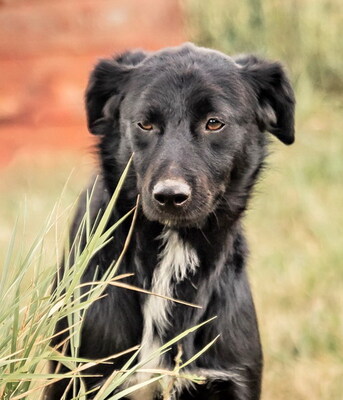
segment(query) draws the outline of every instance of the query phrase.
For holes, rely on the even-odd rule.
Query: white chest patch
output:
[[[159,256],[159,263],[155,270],[152,278],[151,291],[166,297],[173,297],[173,285],[183,280],[194,273],[199,263],[198,257],[195,251],[190,245],[183,242],[176,231],[165,228],[160,237],[164,246],[162,251]],[[157,349],[163,344],[159,342],[159,338],[153,335],[155,327],[161,336],[166,330],[170,322],[171,301],[156,296],[150,295],[145,302],[143,312],[144,324],[142,340],[142,348],[140,354],[140,362],[148,359],[152,352]],[[130,395],[132,400],[152,400],[157,388],[157,384],[151,384]],[[153,369],[162,367],[159,357],[156,357],[143,366],[144,369]],[[149,379],[152,374],[144,373],[137,373],[135,383],[140,383]]]

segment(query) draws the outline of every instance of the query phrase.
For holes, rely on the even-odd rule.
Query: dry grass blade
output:
[[[200,309],[203,307],[201,306],[181,300],[166,296],[146,290],[132,285],[121,282],[115,282],[111,281],[109,284],[115,286],[124,288],[151,295],[158,297],[177,303],[187,306]]]
[[[114,278],[109,281],[97,281],[84,283],[79,285],[79,287],[83,287],[95,285],[101,286],[105,286],[109,285],[123,288],[154,296],[162,298],[166,300],[172,301],[176,303],[183,304],[183,305],[195,308],[201,309],[203,307],[198,305],[181,300],[166,296],[153,292],[140,288],[136,286],[116,281],[120,278],[118,277]],[[126,274],[124,277],[135,275],[133,274]]]
[[[11,397],[11,400],[18,400],[24,398],[29,395],[33,393],[41,390],[46,387],[59,381],[67,377],[74,377],[81,372],[87,370],[87,369],[99,364],[108,364],[110,360],[114,359],[138,350],[140,346],[135,346],[131,348],[119,353],[117,353],[105,358],[89,361],[89,360],[84,364],[79,367],[74,369],[66,374],[62,374],[58,377],[53,379],[46,383],[38,386],[26,392],[16,396]],[[54,353],[60,356],[58,359],[60,361],[64,359],[63,354],[55,350],[54,349]],[[89,375],[93,377],[98,375]],[[57,359],[52,357],[51,359]],[[86,361],[81,359],[80,359],[82,361]]]
[[[178,344],[178,351],[174,359],[175,363],[175,367],[172,375],[169,376],[171,377],[168,381],[163,390],[162,397],[163,400],[167,400],[171,398],[174,385],[179,375],[180,366],[182,362],[182,356],[183,352],[181,344]]]
[[[114,268],[120,264],[127,250],[132,236],[135,224],[137,218],[139,203],[140,199],[140,195],[137,196],[136,204],[134,208],[134,213],[133,218],[131,223],[130,228],[124,243],[123,249],[116,263]]]

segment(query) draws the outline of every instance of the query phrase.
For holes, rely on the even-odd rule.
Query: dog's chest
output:
[[[144,369],[169,368],[173,366],[164,366],[162,360],[157,356],[149,360],[151,354],[155,351],[163,344],[161,339],[172,325],[175,316],[171,315],[173,305],[172,301],[166,299],[165,297],[173,297],[175,294],[175,286],[194,274],[199,264],[198,256],[195,250],[187,243],[182,240],[177,232],[169,229],[165,229],[160,238],[162,241],[162,249],[158,258],[158,264],[153,273],[150,290],[160,296],[149,295],[146,300],[143,306],[143,324],[142,347],[140,355],[140,361],[150,360],[143,367]],[[131,398],[136,400],[152,400],[153,396],[157,389],[157,386],[152,384],[131,395]],[[138,373],[136,377],[136,384],[145,381],[152,375],[145,373]]]

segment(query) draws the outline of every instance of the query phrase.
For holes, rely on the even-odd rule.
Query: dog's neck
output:
[[[235,269],[243,269],[243,267],[235,253],[246,250],[246,246],[243,233],[242,228],[239,222],[235,222],[230,225],[226,219],[213,215],[209,221],[201,228],[180,228],[164,226],[158,223],[149,221],[141,214],[138,218],[132,245],[134,246],[136,261],[141,259],[144,266],[144,270],[140,271],[138,264],[138,273],[140,283],[149,288],[155,268],[160,264],[162,255],[169,249],[168,258],[171,259],[177,255],[172,256],[172,251],[179,254],[184,251],[186,263],[191,264],[195,257],[197,258],[196,267],[196,271],[201,271],[201,274],[209,277],[212,274],[217,274],[216,265],[224,265],[223,261],[231,262],[234,258]],[[195,269],[190,265],[184,267],[193,273]],[[190,252],[194,252],[195,256],[190,256]],[[218,263],[219,257],[222,262]]]

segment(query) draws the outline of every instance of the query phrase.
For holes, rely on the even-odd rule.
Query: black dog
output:
[[[160,298],[109,286],[104,298],[94,303],[87,313],[83,324],[80,356],[93,359],[109,356],[142,342],[141,359],[180,333],[214,316],[218,317],[182,341],[182,360],[186,360],[199,351],[215,337],[221,335],[212,347],[188,367],[188,372],[206,377],[207,383],[203,385],[190,384],[182,379],[175,381],[171,399],[253,400],[260,399],[262,364],[262,354],[255,312],[246,272],[247,249],[241,224],[241,220],[254,185],[263,166],[268,138],[265,131],[269,131],[286,144],[294,142],[294,95],[289,82],[280,64],[249,56],[231,58],[219,52],[187,44],[177,48],[170,48],[154,53],[130,52],[116,58],[100,61],[92,72],[86,95],[86,103],[89,131],[100,136],[99,151],[102,168],[102,181],[97,186],[92,205],[94,215],[105,208],[123,170],[130,157],[134,152],[133,165],[112,218],[114,222],[134,206],[137,195],[141,194],[141,204],[130,246],[120,266],[120,273],[135,272],[126,282],[151,291],[200,305],[200,310]],[[96,268],[105,271],[118,256],[128,231],[129,222],[121,225],[115,232],[113,242],[94,256],[83,278],[85,282],[92,281]],[[88,389],[101,385],[114,369],[120,369],[126,359],[122,358],[95,368],[91,371],[103,377],[84,379]],[[135,400],[153,400],[161,397],[160,384],[152,384],[128,397]],[[174,369],[177,351],[176,347],[148,367]],[[50,389],[48,399],[59,399],[66,386],[59,382]],[[82,201],[72,231],[74,237],[84,211]],[[142,381],[150,376],[138,374],[130,384]],[[65,327],[61,322],[57,330]]]

